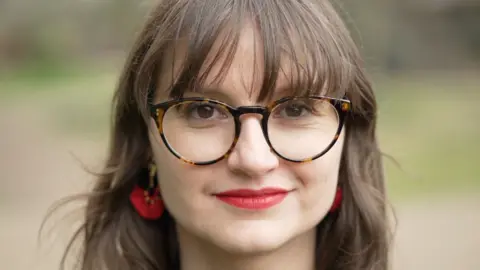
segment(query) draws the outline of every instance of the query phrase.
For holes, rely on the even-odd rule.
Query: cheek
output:
[[[335,195],[338,183],[338,178],[343,145],[343,140],[339,140],[333,148],[323,156],[310,163],[300,164],[295,169],[296,175],[300,182],[300,186],[298,195],[301,206],[305,211],[312,211],[316,215],[320,213],[326,213],[330,207]]]
[[[341,137],[337,143],[325,154],[312,162],[303,164],[298,164],[298,167],[296,169],[298,176],[304,186],[308,189],[308,188],[320,185],[324,185],[335,182],[331,184],[337,185],[338,177],[343,147],[343,137]]]
[[[199,175],[199,170],[192,166],[180,160],[170,153],[161,140],[160,136],[150,135],[150,140],[154,158],[158,169],[158,179],[162,197],[169,212],[173,215],[175,219],[185,219],[185,217],[192,217],[197,213],[201,213],[203,208],[208,206],[208,202],[205,201],[206,196],[202,196],[207,192],[203,190],[205,186],[204,179],[210,179],[207,177]]]

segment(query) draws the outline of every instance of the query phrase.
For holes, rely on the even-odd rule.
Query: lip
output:
[[[289,190],[284,189],[280,188],[264,188],[259,190],[245,189],[238,189],[230,190],[223,192],[215,194],[216,198],[223,202],[238,208],[253,210],[258,210],[267,209],[282,202],[288,194]]]

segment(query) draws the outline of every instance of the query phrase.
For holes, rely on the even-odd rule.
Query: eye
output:
[[[207,105],[199,105],[193,108],[189,111],[190,115],[194,117],[194,118],[198,118],[207,119],[211,117],[215,114],[215,109],[213,106]]]
[[[192,102],[194,103],[189,103],[184,106],[181,106],[180,110],[183,115],[188,119],[199,120],[210,120],[228,118],[228,113],[225,109],[218,105],[206,103],[198,102]]]
[[[280,105],[274,109],[274,115],[278,117],[285,118],[295,118],[304,117],[302,116],[310,115],[312,111],[312,108],[303,102],[294,101],[290,101]]]
[[[299,104],[291,104],[290,106],[286,106],[284,110],[284,114],[289,117],[298,117],[303,115],[306,113],[306,109],[303,105]]]

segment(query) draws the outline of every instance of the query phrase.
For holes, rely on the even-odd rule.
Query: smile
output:
[[[277,188],[265,188],[260,190],[242,189],[231,190],[216,194],[215,193],[216,198],[223,202],[238,208],[254,210],[260,210],[269,208],[282,202],[288,194],[290,192],[288,190]]]

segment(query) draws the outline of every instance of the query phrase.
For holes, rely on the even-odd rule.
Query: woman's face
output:
[[[154,158],[158,168],[158,176],[161,193],[167,209],[176,222],[181,237],[200,240],[231,252],[257,252],[273,250],[298,237],[314,229],[327,213],[332,203],[336,190],[344,137],[342,133],[335,145],[323,156],[311,162],[305,163],[294,163],[283,160],[272,152],[262,132],[260,115],[248,114],[241,117],[241,132],[233,152],[226,158],[212,165],[198,166],[185,163],[171,154],[162,141],[153,120],[150,124],[150,137]],[[254,27],[246,26],[241,36],[236,53],[223,81],[216,85],[209,85],[208,89],[214,89],[200,96],[214,98],[234,106],[265,105],[255,102],[262,81],[263,67],[262,45]],[[168,100],[166,89],[175,70],[161,73],[160,83],[155,102]],[[254,199],[235,198],[235,196],[252,196],[251,192],[269,188],[281,189],[283,194]],[[251,191],[246,194],[237,194],[220,197],[220,193],[239,189]],[[289,81],[288,74],[280,74],[278,85],[279,89]],[[221,69],[221,62],[210,72],[212,76],[206,83],[212,82],[216,72]],[[298,141],[288,146],[294,148],[306,142]],[[289,94],[280,92],[273,95],[277,99]],[[200,95],[186,92],[185,96],[196,96]],[[170,131],[171,135],[179,131]]]

